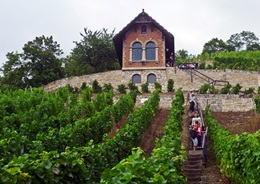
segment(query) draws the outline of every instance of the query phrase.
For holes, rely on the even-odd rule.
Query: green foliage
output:
[[[111,90],[113,90],[113,85],[112,87],[111,83],[105,83],[103,87],[103,91],[107,92]]]
[[[258,95],[259,96],[254,96],[254,99],[253,97],[256,107],[256,112],[260,114],[260,96]]]
[[[244,92],[246,95],[253,94],[255,89],[251,87],[249,87],[249,88],[244,91]]]
[[[230,48],[222,39],[214,38],[208,42],[204,44],[202,54],[207,53],[211,54],[217,52],[230,51]]]
[[[232,85],[228,83],[229,84],[227,84],[222,88],[221,89],[221,94],[229,94],[230,92],[231,87],[232,89]]]
[[[156,82],[154,84],[156,91],[157,89],[160,93],[162,88],[162,87],[160,83]]]
[[[82,38],[80,41],[75,41],[75,48],[72,49],[72,54],[65,59],[66,64],[65,67],[67,76],[78,76],[92,73],[103,72],[109,70],[114,70],[120,68],[112,39],[114,35],[114,30],[110,34],[107,29],[103,29],[98,31],[94,31],[84,28],[84,32],[80,34]]]
[[[94,93],[98,93],[102,91],[102,87],[101,87],[96,79],[92,82],[92,88]]]
[[[86,82],[83,82],[81,88],[79,89],[83,90],[87,88],[87,86]]]
[[[210,88],[210,84],[204,84],[199,88],[201,89],[199,89],[201,94],[206,94]]]
[[[118,84],[118,92],[121,94],[126,94],[126,86],[124,84],[120,84],[119,86]]]
[[[146,83],[141,85],[142,93],[150,93],[149,88],[148,89],[149,85],[147,81]]]
[[[129,91],[137,90],[138,92],[138,87],[134,84],[136,83],[130,82],[127,84],[129,89],[131,90]]]
[[[229,52],[217,52],[213,54],[209,55],[210,54],[201,54],[203,55],[199,56],[200,60],[202,60],[201,62],[210,60],[213,61],[214,65],[215,66],[211,68],[226,69],[246,70],[253,71],[260,71],[259,69],[260,63],[260,50],[256,50],[258,51],[249,51]]]
[[[221,172],[227,177],[236,183],[259,183],[260,181],[259,166],[260,162],[259,158],[260,154],[259,150],[260,142],[259,143],[260,130],[254,134],[242,133],[241,135],[231,136],[229,131],[224,129],[213,119],[213,115],[210,113],[208,107],[206,110],[206,120],[208,127],[215,127],[213,128],[209,128],[209,133],[213,142],[213,148],[217,157],[217,161],[221,168]]]
[[[37,37],[32,41],[27,42],[23,47],[23,53],[14,53],[12,52],[7,54],[7,60],[2,69],[4,75],[1,80],[1,85],[4,88],[15,89],[24,88],[28,86],[37,87],[44,85],[56,80],[64,77],[64,72],[62,68],[62,61],[60,57],[63,53],[58,42],[54,41],[52,36],[48,37],[43,36]]]
[[[206,64],[205,61],[201,61],[199,64],[199,69],[205,69],[206,68]]]
[[[167,91],[170,92],[174,92],[175,91],[174,86],[174,80],[173,79],[169,79],[167,85]]]
[[[15,157],[0,170],[1,178],[0,177],[2,183],[8,182],[19,181],[23,178],[23,183],[82,183],[96,183],[100,182],[100,175],[106,168],[110,168],[116,165],[121,160],[126,158],[131,153],[131,149],[138,146],[140,143],[142,135],[149,125],[155,112],[157,112],[159,101],[159,95],[158,91],[155,91],[142,107],[136,110],[127,117],[127,125],[121,128],[113,138],[104,137],[103,143],[93,144],[93,140],[86,143],[84,147],[75,147],[71,148],[67,147],[64,152],[59,153],[55,151],[46,152],[48,151],[39,152],[36,150],[31,150],[30,153],[24,154],[18,157]],[[77,130],[83,132],[78,132],[72,135],[74,136],[81,135],[84,137],[84,131],[81,127],[85,120],[83,119],[74,126],[80,126]],[[38,142],[39,148],[41,147],[39,140]],[[98,127],[106,122],[103,121]],[[93,117],[98,118],[98,115]]]
[[[242,90],[242,86],[239,84],[234,85],[236,86],[232,86],[231,91],[232,94],[238,94],[240,90],[241,88]]]
[[[131,155],[127,158],[122,160],[116,165],[112,169],[107,169],[102,173],[101,183],[131,183],[135,182],[140,183],[186,183],[185,177],[182,175],[181,164],[185,161],[186,157],[184,149],[181,148],[181,127],[183,110],[183,106],[184,99],[182,91],[179,89],[176,93],[176,99],[172,103],[171,113],[168,119],[165,129],[165,133],[161,141],[157,140],[155,149],[153,151],[151,157],[146,157],[142,156],[143,151],[139,148],[132,149]]]
[[[93,93],[93,89],[88,86],[84,87],[84,89],[82,88],[84,90],[81,90],[82,96],[82,103],[84,106],[86,101],[87,102],[91,101],[92,93]]]
[[[200,88],[201,89],[199,89],[201,94],[205,94],[208,93],[213,94],[217,94],[218,92],[214,85],[207,84],[203,84]]]

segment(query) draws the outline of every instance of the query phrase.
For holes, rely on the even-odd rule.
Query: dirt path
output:
[[[152,151],[155,146],[155,140],[156,138],[160,139],[163,137],[164,133],[164,128],[170,114],[170,110],[161,108],[157,111],[159,112],[154,116],[151,124],[144,134],[142,136],[142,140],[140,146],[144,151],[144,155],[146,156],[150,156]]]

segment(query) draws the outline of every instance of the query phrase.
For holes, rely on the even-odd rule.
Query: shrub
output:
[[[94,92],[94,93],[98,93],[102,91],[102,88],[99,84],[97,80],[94,80],[92,84],[92,88]]]
[[[148,88],[149,84],[147,82],[144,84],[142,84],[141,88],[142,86],[142,93],[150,93],[149,89]]]
[[[128,84],[128,89],[129,87],[130,91],[137,90],[138,92],[138,87],[134,84],[136,83],[130,82]]]
[[[175,91],[173,87],[174,87],[174,80],[173,79],[169,79],[168,82],[167,87],[167,91],[170,92],[174,92]]]
[[[201,94],[206,94],[209,89],[210,89],[210,84],[205,84],[201,86],[199,90]]]
[[[156,82],[153,84],[155,85],[155,89],[159,91],[160,93],[162,88],[162,87],[160,83]]]
[[[83,82],[81,88],[79,89],[83,90],[87,88],[87,86],[86,82]]]
[[[206,64],[205,63],[203,60],[199,65],[199,69],[205,69]]]
[[[119,86],[118,84],[118,90],[120,94],[126,94],[126,86],[124,84],[120,84]]]
[[[243,92],[247,95],[250,94],[252,94],[254,93],[254,88],[251,87],[247,89]]]
[[[210,64],[208,64],[206,68],[207,69],[213,69],[213,66]]]
[[[231,90],[231,93],[234,94],[238,94],[240,90],[242,87],[241,85],[237,84],[235,85],[237,86],[233,86]]]
[[[232,85],[228,83],[228,84],[225,85],[221,90],[221,94],[226,94],[230,93],[230,88],[231,90]]]
[[[111,83],[106,83],[105,85],[104,83],[103,90],[103,91],[107,92],[111,90],[113,90],[113,85],[112,87]]]

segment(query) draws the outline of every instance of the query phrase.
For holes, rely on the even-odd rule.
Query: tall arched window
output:
[[[155,83],[156,81],[156,75],[152,73],[148,75],[147,78],[147,82],[150,83]]]
[[[156,48],[155,43],[150,41],[150,43],[149,41],[146,45],[146,60],[155,60],[156,56]]]
[[[142,44],[138,42],[135,42],[132,46],[132,60],[135,61],[140,61],[142,58]]]

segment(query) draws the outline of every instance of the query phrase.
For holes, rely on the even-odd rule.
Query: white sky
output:
[[[191,54],[195,55],[200,54],[205,43],[216,37],[225,41],[233,34],[245,31],[251,31],[260,39],[260,0],[176,0],[78,0],[0,0],[0,66],[6,62],[6,53],[14,51],[22,52],[23,45],[37,36],[53,36],[54,40],[59,43],[64,52],[64,56],[68,55],[75,46],[74,41],[80,41],[81,37],[80,34],[86,28],[95,31],[106,27],[110,33],[114,28],[116,34],[139,14],[143,10],[170,32],[174,35],[176,51],[181,49],[185,49]]]

